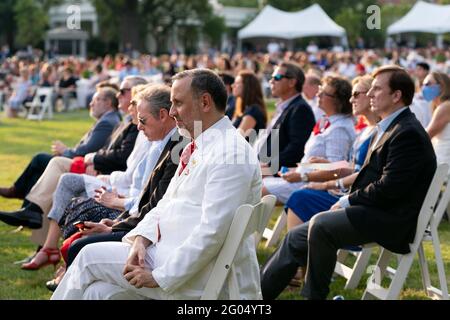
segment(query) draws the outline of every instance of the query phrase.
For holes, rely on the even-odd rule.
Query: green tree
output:
[[[0,2],[0,35],[2,35],[11,48],[14,46],[14,36],[16,32],[17,28],[14,18],[14,12],[13,8],[16,1],[14,0],[4,0]]]
[[[99,20],[103,38],[108,41],[119,41],[121,49],[129,43],[134,49],[143,49],[145,41],[144,36],[150,32],[156,39],[159,44],[162,44],[167,38],[169,32],[176,25],[182,28],[183,22],[191,21],[198,21],[200,28],[211,15],[211,9],[207,0],[198,0],[194,1],[188,0],[91,0],[95,7],[99,16]]]
[[[91,0],[94,6],[98,15],[100,27],[102,34],[102,38],[107,42],[117,41],[122,49],[129,43],[134,49],[141,49],[142,45],[139,37],[141,28],[140,21],[140,3],[143,1],[133,0]]]
[[[17,43],[22,46],[29,45],[35,46],[43,39],[48,22],[48,17],[43,7],[42,3],[31,0],[17,0],[14,6],[15,20],[17,24]]]
[[[225,32],[226,28],[224,18],[216,16],[211,15],[211,17],[205,21],[203,28],[203,31],[210,41],[212,45],[217,47],[220,45],[222,37],[223,32]]]
[[[194,1],[190,0],[143,0],[143,19],[148,22],[146,31],[153,33],[158,45],[159,51],[162,52],[161,48],[167,40],[170,32],[176,26],[183,29],[185,25],[190,27],[197,25],[200,29],[212,16],[212,9],[207,0],[198,0]]]
[[[49,8],[53,5],[60,4],[63,0],[38,0],[34,1],[20,0],[2,0],[0,3],[0,35],[4,37],[4,38],[11,48],[15,47],[17,36],[17,42],[21,45],[26,45],[28,44],[35,45],[43,39],[47,25]]]

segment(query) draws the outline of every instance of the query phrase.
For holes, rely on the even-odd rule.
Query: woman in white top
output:
[[[329,162],[335,162],[348,159],[349,152],[355,138],[354,121],[352,114],[352,106],[350,102],[352,91],[352,86],[348,81],[342,78],[329,76],[324,79],[318,93],[320,108],[325,112],[326,117],[317,123],[305,146],[305,151],[301,163],[320,162],[324,159]],[[303,186],[310,181],[326,181],[333,178],[327,174],[291,169],[288,173],[282,172],[281,177],[268,177],[264,179],[263,195],[270,194],[274,194],[280,203],[285,203],[293,192]]]
[[[432,101],[433,114],[431,122],[426,129],[432,141],[435,151],[438,164],[443,163],[450,163],[450,78],[446,74],[438,72],[432,72],[425,78],[422,89],[422,94],[427,101]]]

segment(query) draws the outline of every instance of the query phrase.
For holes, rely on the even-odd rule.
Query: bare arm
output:
[[[244,116],[238,128],[239,133],[245,137],[249,135],[248,130],[254,129],[256,125],[256,120],[251,116],[248,115]]]
[[[450,121],[450,102],[445,102],[436,108],[431,121],[426,130],[430,137],[431,138],[432,138],[441,132]]]

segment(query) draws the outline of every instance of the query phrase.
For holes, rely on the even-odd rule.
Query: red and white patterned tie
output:
[[[180,162],[181,160],[181,167],[178,174],[181,175],[181,173],[182,173],[189,162],[190,158],[196,147],[195,142],[196,141],[192,141],[191,143],[186,146],[181,155]]]

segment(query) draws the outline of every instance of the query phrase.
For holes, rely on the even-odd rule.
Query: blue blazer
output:
[[[296,167],[296,164],[303,158],[305,145],[310,136],[315,124],[315,119],[314,114],[311,108],[301,95],[299,95],[284,110],[273,127],[271,132],[268,137],[266,142],[268,149],[267,155],[273,160],[278,160],[279,168],[282,166],[289,167]],[[276,154],[272,154],[271,145],[271,139],[278,139],[279,151],[278,155]],[[278,135],[273,137],[274,129],[278,129]],[[261,150],[265,153],[265,147]]]
[[[120,112],[116,111],[112,111],[103,115],[85,135],[75,147],[68,149],[64,151],[63,156],[70,158],[77,156],[83,156],[89,153],[96,152],[108,143],[112,133],[116,127],[120,124],[121,120]]]

